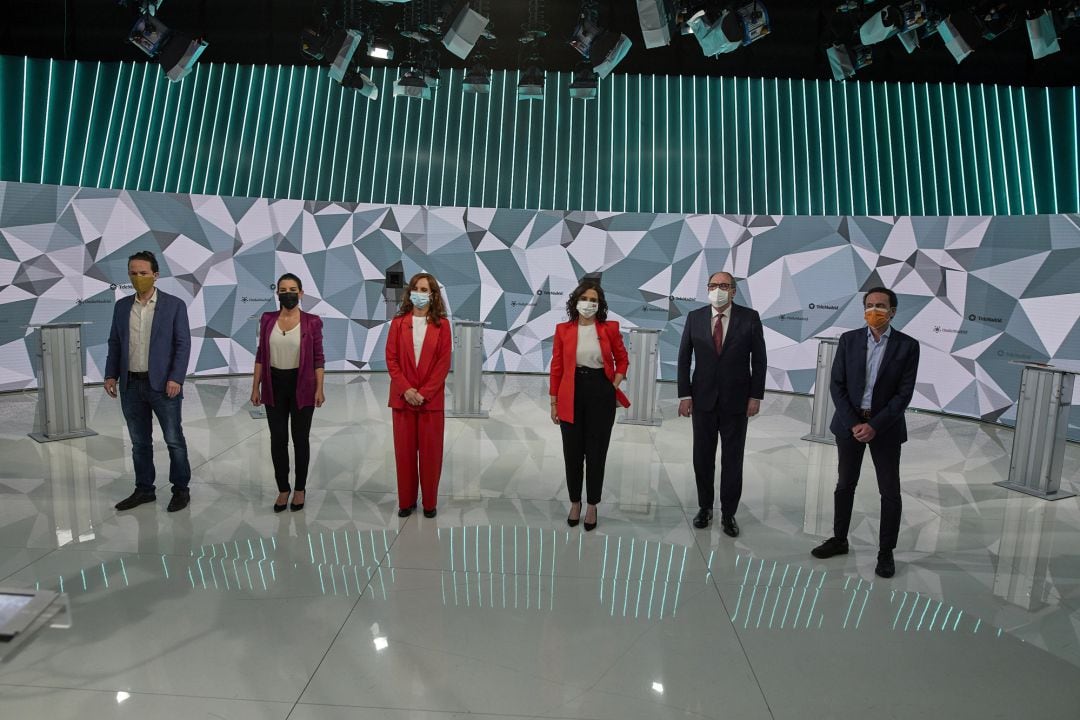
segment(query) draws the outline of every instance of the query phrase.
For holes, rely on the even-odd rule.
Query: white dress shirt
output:
[[[156,287],[146,304],[140,302],[136,294],[129,319],[128,371],[133,372],[148,372],[149,354],[152,327],[157,298],[157,292]]]
[[[275,323],[269,342],[270,364],[272,368],[283,369],[294,369],[299,367],[300,343],[301,337],[299,324],[290,330],[284,331]]]
[[[587,325],[577,324],[576,366],[598,369],[603,368],[603,358],[597,331],[597,327],[595,323]]]
[[[417,366],[419,366],[422,349],[428,327],[428,322],[426,317],[422,318],[413,317],[413,323],[412,330],[415,359]]]

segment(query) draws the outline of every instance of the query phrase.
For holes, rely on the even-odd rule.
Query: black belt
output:
[[[859,416],[865,421],[869,421],[872,416],[871,411],[866,409],[859,409]]]
[[[128,371],[127,376],[129,381],[134,380],[149,380],[149,372],[140,372]]]
[[[584,375],[599,374],[604,374],[604,370],[601,368],[594,368],[583,366],[576,366],[576,373]]]

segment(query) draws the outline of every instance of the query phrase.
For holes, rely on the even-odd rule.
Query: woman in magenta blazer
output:
[[[299,303],[303,296],[302,283],[296,275],[286,273],[275,283],[281,310],[263,313],[260,322],[259,341],[255,360],[251,401],[254,406],[265,405],[271,440],[271,453],[279,494],[273,506],[275,513],[284,511],[287,504],[293,512],[304,507],[310,451],[309,438],[314,409],[323,405],[324,358],[321,317],[299,310]],[[295,457],[295,487],[290,504],[288,439],[290,434],[290,424]]]
[[[445,381],[451,366],[452,341],[450,325],[436,278],[428,273],[419,273],[410,279],[408,291],[397,314],[391,322],[386,343],[386,361],[391,380],[389,405],[392,409],[395,453],[399,499],[399,517],[408,517],[416,507],[419,489],[422,495],[424,517],[433,518],[436,514],[437,496],[443,458]]]
[[[567,486],[572,506],[567,521],[572,528],[580,521],[583,477],[586,487],[588,507],[583,528],[588,532],[597,526],[597,505],[601,498],[606,458],[615,417],[616,403],[629,408],[629,401],[619,388],[628,368],[628,357],[617,322],[607,320],[607,305],[602,288],[594,281],[585,280],[577,287],[568,300],[566,309],[569,321],[556,325],[550,374],[551,420],[561,426]]]

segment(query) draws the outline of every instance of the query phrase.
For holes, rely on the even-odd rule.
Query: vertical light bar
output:
[[[734,211],[737,215],[743,213],[742,198],[742,183],[739,178],[740,162],[738,120],[739,116],[738,111],[738,87],[737,78],[732,78],[733,122],[733,135],[734,141],[733,154],[735,170],[736,204]]]
[[[746,123],[748,142],[748,163],[750,179],[749,180],[750,191],[749,206],[747,214],[756,214],[755,196],[754,196],[756,175],[754,164],[755,157],[754,153],[753,132],[754,127],[753,118],[751,79],[747,76],[746,81],[746,106],[747,114]]]
[[[834,179],[834,204],[836,217],[840,215],[840,197],[838,169],[837,137],[835,117],[835,103],[834,90],[835,82],[828,82],[829,94],[829,101],[830,133],[832,137],[832,148],[834,171],[833,175]]]
[[[43,143],[40,176],[40,183],[44,185],[45,179],[45,168],[47,164],[48,140],[50,121],[51,123],[51,100],[54,60],[50,57],[48,68],[48,73],[45,114],[42,124],[43,130]]]
[[[796,168],[797,153],[796,150],[795,129],[794,128],[795,122],[793,98],[793,79],[788,77],[788,91],[789,109],[788,122],[790,131],[791,149],[791,175],[793,187],[793,209],[792,214],[798,215],[798,176]],[[778,120],[778,134],[779,132],[779,118]]]
[[[767,134],[766,105],[765,82],[765,78],[759,79],[760,87],[760,105],[762,122],[761,126],[762,132],[761,139],[763,163],[764,214],[770,214],[769,199],[769,179],[768,175],[769,159],[769,144]]]
[[[387,146],[385,174],[384,181],[384,192],[382,198],[384,204],[388,204],[388,190],[390,171],[388,162],[392,155],[394,147],[394,136],[396,125],[396,110],[399,104],[396,99],[392,99],[391,118],[390,132]],[[395,71],[396,75],[396,79],[400,79],[400,65]],[[411,101],[406,98],[405,103],[407,104]],[[404,148],[402,147],[402,152],[404,155]]]
[[[1026,93],[1026,88],[1021,86],[1020,90],[1024,124],[1024,134],[1026,142],[1027,155],[1029,168],[1029,182],[1031,190],[1032,204],[1033,214],[1039,214],[1037,193],[1034,179],[1035,173],[1032,154],[1030,128],[1029,126]]]
[[[624,75],[624,105],[623,109],[624,125],[624,145],[628,140],[629,93],[629,75]],[[623,196],[622,211],[627,212],[627,191],[629,183],[628,168],[628,153],[623,151]]]
[[[870,210],[868,196],[868,187],[869,183],[866,159],[866,148],[864,132],[863,109],[863,105],[861,97],[861,90],[863,83],[859,82],[855,84],[856,89],[857,113],[859,128],[859,145],[861,165],[863,196],[864,201],[863,210],[863,215],[870,215]],[[871,99],[873,94],[871,86]]]
[[[196,65],[194,81],[194,86],[191,97],[188,113],[187,123],[185,127],[183,144],[179,159],[180,164],[177,175],[176,184],[174,191],[179,192],[183,174],[184,164],[187,157],[188,141],[191,134],[192,120],[196,98],[200,97],[198,89],[198,84],[201,73],[201,65]],[[165,190],[168,190],[168,162],[167,167]]]
[[[344,114],[344,105],[346,96],[344,86],[337,84],[331,83],[330,88],[336,88],[338,95],[338,103],[336,112],[335,131],[333,139],[334,143],[331,153],[332,160],[330,174],[328,191],[325,197],[327,201],[334,202],[333,187],[336,175],[336,163],[338,155],[338,149],[340,137],[340,129],[342,117]],[[355,106],[355,97],[357,92],[354,90],[348,94],[352,97]],[[399,196],[400,194],[400,176],[399,178]]]
[[[416,151],[412,165],[413,169],[413,176],[410,193],[410,204],[417,204],[417,188],[416,184],[419,175],[420,145],[419,133],[421,128],[425,127],[423,118],[425,107],[430,103],[422,102],[420,105],[420,109],[417,126],[417,134]],[[426,158],[426,163],[430,168],[430,158]],[[346,174],[348,171],[348,162],[346,165]],[[350,134],[350,150],[351,148],[351,132]]]
[[[930,144],[931,174],[931,178],[933,182],[934,204],[935,215],[940,215],[940,206],[937,179],[936,166],[936,151],[933,130],[933,123],[930,113],[930,102],[929,85],[924,83],[925,99],[925,107],[928,123],[928,133]],[[918,100],[914,100],[914,88],[913,91],[913,104],[917,111],[918,104]],[[918,127],[918,116],[916,113],[916,127]]]
[[[582,128],[581,132],[582,146],[582,161],[580,164],[581,172],[579,210],[585,210],[585,170],[588,160],[588,144],[585,139],[586,137],[588,117],[588,103],[582,103]],[[655,86],[655,77],[654,79],[654,88]]]
[[[287,189],[284,197],[291,197],[291,186],[293,181],[297,149],[299,145],[300,119],[303,114],[303,107],[306,94],[306,88],[308,72],[308,68],[302,67],[300,69],[302,76],[302,80],[298,98],[299,102],[295,120],[294,137],[294,142],[292,150],[290,154],[289,171],[287,177]],[[314,112],[314,98],[313,96],[312,107],[312,115]]]
[[[891,129],[891,113],[889,101],[889,93],[890,83],[883,83],[884,109],[884,114],[886,125],[886,145],[889,161],[889,170],[891,201],[892,205],[890,211],[891,216],[897,216],[900,214],[897,201],[896,188],[896,171],[893,152],[893,141]]]
[[[546,102],[547,94],[546,91],[542,100],[541,125],[540,166],[537,174],[538,180],[538,192],[537,209],[543,209],[544,167],[546,145],[546,122],[547,124]],[[558,105],[558,100],[561,95],[560,89],[559,77],[562,73],[557,73],[556,88],[556,108]],[[472,164],[470,161],[470,196],[469,200],[471,203],[471,168]],[[475,128],[475,101],[474,104],[474,118],[472,127]]]
[[[847,89],[848,85],[846,82],[841,85],[843,92],[843,111],[845,138],[845,156],[847,164],[847,172],[849,193],[847,198],[848,204],[848,210],[851,215],[856,215],[855,202],[855,197],[853,184],[854,168],[852,161],[852,147],[850,135],[849,120],[849,109]]]
[[[473,108],[473,115],[470,127],[470,142],[468,178],[466,206],[472,206],[475,200],[472,184],[473,180],[473,169],[475,165],[476,135],[479,94],[472,94]],[[463,83],[465,73],[463,71]]]
[[[499,201],[499,191],[501,183],[501,174],[502,152],[505,117],[506,93],[507,84],[506,71],[502,71],[501,100],[501,106],[499,120],[499,138],[497,154],[496,181],[495,198],[493,207],[498,207]]]
[[[611,84],[612,91],[609,94],[610,98],[609,105],[609,123],[605,126],[609,133],[609,166],[608,183],[609,193],[608,212],[614,212],[614,167],[615,161],[614,144],[615,100],[617,82],[613,77]]]
[[[593,208],[594,212],[599,210],[599,196],[600,174],[599,170],[600,162],[601,133],[600,129],[601,119],[601,110],[603,99],[606,93],[601,90],[602,85],[598,84],[598,94],[596,106],[597,110],[596,119],[597,132],[594,146],[596,155],[591,165],[594,170],[594,199]]]
[[[229,102],[226,108],[226,132],[223,144],[215,189],[215,195],[221,195],[221,185],[225,170],[225,165],[231,134],[231,122],[240,71],[240,66],[236,64],[233,68],[233,79]],[[212,158],[215,146],[213,132],[208,157],[208,170],[213,165]],[[216,120],[214,130],[216,131]]]
[[[485,114],[484,145],[483,166],[481,184],[481,201],[480,206],[484,208],[486,197],[486,187],[488,175],[488,161],[490,154],[490,124],[492,105],[490,90],[484,97],[486,107]],[[557,150],[558,146],[556,143],[555,156],[557,162]],[[555,117],[558,118],[558,112]]]
[[[260,144],[261,120],[263,113],[267,81],[269,73],[269,64],[264,64],[259,97],[256,113],[256,124],[253,135],[252,153],[249,160],[248,175],[244,188],[245,196],[250,197],[252,193],[252,181],[257,155],[257,149]],[[280,75],[280,65],[275,77],[274,95],[272,99],[271,122],[268,128],[268,135],[267,142],[263,143],[265,147],[265,153],[264,157],[268,157],[270,146],[269,135],[272,130],[272,124],[277,101],[278,91],[277,80]],[[234,188],[234,196],[236,191]]]
[[[992,152],[988,147],[987,157],[988,173],[990,181],[990,189],[992,201],[993,215],[998,215],[997,197],[995,188],[994,177]],[[989,138],[988,115],[986,101],[985,85],[980,85],[981,103],[982,107],[984,131],[983,138]],[[1006,189],[1006,210],[1007,214],[1011,214],[1008,208],[1008,194]]]
[[[243,117],[237,152],[236,161],[234,165],[234,175],[230,196],[237,196],[237,182],[239,177],[248,117],[251,113],[250,107],[253,91],[253,84],[256,66],[252,64],[249,69],[249,81],[244,103]],[[262,100],[265,92],[266,74],[264,65],[264,72],[262,78],[259,100],[256,110],[257,118],[261,117]],[[253,144],[252,154],[249,160],[249,178],[250,176],[250,168],[253,163],[255,151]],[[254,135],[258,138],[258,119]]]
[[[72,115],[73,108],[76,100],[77,80],[80,64],[77,60],[73,65],[72,83],[68,99],[68,109],[65,130],[59,185],[64,185],[64,178],[66,167],[70,134]]]
[[[571,209],[570,200],[571,185],[570,180],[571,162],[573,155],[573,142],[574,136],[573,127],[574,109],[575,103],[571,102],[568,105],[569,124],[566,138],[567,152],[568,157],[567,163],[566,200],[564,209],[568,211]]]
[[[909,86],[911,90],[911,108],[913,116],[914,135],[915,137],[914,148],[917,172],[915,177],[918,181],[920,206],[920,215],[927,215],[926,204],[926,197],[923,179],[923,170],[921,160],[921,144],[919,128],[918,106],[914,84],[912,82]],[[907,155],[907,151],[905,147],[906,162],[910,162],[911,158]]]
[[[950,146],[948,139],[943,84],[938,82],[940,109],[940,120],[944,141],[943,154],[945,161],[946,180],[948,191],[948,213],[951,217],[955,212],[953,197],[953,188],[951,178]],[[927,92],[929,95],[929,88]]]
[[[874,174],[875,175],[877,192],[877,205],[878,215],[884,215],[884,202],[881,178],[882,172],[878,135],[879,137],[879,129],[878,116],[876,110],[876,84],[870,83],[871,109],[871,117],[873,125]]]
[[[149,142],[153,129],[156,111],[156,102],[159,88],[161,84],[160,79],[155,73],[153,81],[154,88],[152,95],[152,102],[146,124],[146,134],[144,138],[144,146],[142,154],[139,158],[139,169],[134,190],[142,189],[141,181],[143,176],[143,172],[149,155]]]
[[[558,183],[558,171],[559,143],[555,143],[553,154],[553,162],[552,201],[551,205],[552,209],[556,209],[556,191]],[[561,71],[556,73],[556,103],[555,116],[556,138],[560,133],[561,111],[560,113],[561,81]],[[543,207],[542,197],[543,193],[541,189],[539,208]],[[541,185],[543,185],[543,175],[541,171]],[[569,104],[573,105],[572,98]]]
[[[1002,109],[999,91],[999,85],[994,85],[994,99],[997,118],[997,122],[999,139],[999,147],[1001,156],[1002,164],[1003,184],[1005,188],[1007,213],[1011,215],[1011,194],[1009,189],[1008,166],[1003,135],[1003,124]],[[1022,190],[1020,193],[1022,201]],[[1019,177],[1017,181],[1019,184]]]
[[[461,138],[463,122],[464,102],[464,93],[457,91],[453,85],[453,68],[450,69],[449,89],[458,97],[459,106],[458,109],[458,125],[455,152],[454,179],[454,192],[452,205],[458,205],[458,191],[460,175],[460,157],[462,141]],[[529,136],[531,141],[531,123],[532,115],[530,110],[530,131]],[[525,202],[527,205],[527,190],[528,188],[526,179],[526,185]],[[467,199],[464,205],[468,205]]]
[[[26,141],[25,135],[26,119],[26,109],[29,57],[24,56],[23,62],[22,102],[19,147],[20,145],[19,176],[19,181],[24,183],[24,165]]]
[[[145,81],[147,74],[148,63],[142,63],[143,73],[140,81],[139,98],[136,108],[131,140],[128,144],[128,156],[125,166],[125,170],[120,187],[126,189],[128,186],[127,182],[130,169],[131,160],[131,156],[134,146],[134,136],[135,130],[138,126],[141,111],[142,99],[145,94]],[[124,131],[123,122],[119,130],[119,134],[122,138]]]
[[[209,187],[209,177],[213,154],[216,141],[216,129],[220,116],[221,102],[226,81],[226,71],[228,66],[224,62],[221,66],[220,79],[218,85],[218,90],[211,128],[211,134],[208,149],[202,189],[202,193],[207,194]],[[198,149],[195,160],[198,161]]]
[[[684,164],[683,160],[686,146],[683,141],[682,135],[683,103],[682,76],[677,76],[679,92],[678,95],[678,114],[679,122],[678,127],[679,131],[678,146],[680,150],[679,155],[679,203],[676,212],[686,212],[683,196],[683,186]]]
[[[89,151],[92,134],[97,92],[101,67],[101,61],[97,62],[91,97],[91,103],[87,125],[87,130],[83,145],[78,184],[80,187],[84,187],[84,177],[86,161]]]
[[[95,187],[101,187],[103,179],[103,173],[106,163],[105,158],[105,154],[109,146],[109,139],[118,96],[119,88],[124,66],[122,62],[118,64],[117,73],[112,99],[109,105],[109,117],[103,147],[101,159],[99,164],[97,181]],[[127,100],[125,96],[125,109]],[[132,64],[132,71],[134,68],[134,64]],[[19,146],[23,146],[22,141]]]
[[[411,146],[409,132],[409,121],[411,113],[412,102],[407,102],[403,133],[403,140],[401,146],[401,157],[398,175],[398,181],[397,204],[402,204],[403,185],[403,181],[405,170],[405,159],[407,155],[407,148]],[[415,172],[416,162],[418,158],[414,155],[414,160],[412,164],[414,168],[414,178]],[[337,134],[335,134],[335,163],[336,161],[336,142]],[[420,110],[422,111],[424,103],[420,102]],[[339,107],[339,125],[341,112]],[[354,99],[357,93],[353,92]],[[332,175],[333,173],[333,164],[332,166]]]
[[[443,141],[440,156],[442,164],[440,175],[439,206],[446,206],[444,197],[446,166],[448,133],[449,123],[450,108],[452,100],[450,88],[448,86],[445,93],[447,100],[444,121],[444,128]],[[436,104],[438,100],[438,90],[435,98]],[[440,83],[439,91],[444,89]],[[515,117],[515,136],[516,134],[516,115]],[[512,189],[511,191],[511,202],[512,200]],[[378,147],[378,141],[375,146]]]
[[[1080,128],[1078,128],[1078,96],[1077,89],[1075,85],[1072,90],[1073,101],[1070,105],[1072,109],[1073,130],[1072,134],[1074,155],[1073,166],[1073,184],[1075,193],[1074,212],[1080,213],[1080,173]],[[1056,177],[1056,169],[1053,173],[1054,186],[1053,191],[1053,212],[1058,213]],[[1048,147],[1053,147],[1052,125],[1048,123]],[[1049,106],[1049,92],[1047,88],[1046,95],[1046,101]]]
[[[713,122],[712,117],[711,92],[712,78],[707,75],[704,79],[706,94],[705,104],[706,114],[706,131],[707,135],[706,146],[707,188],[707,210],[709,214],[714,213],[712,188],[711,183],[713,171],[712,166],[713,147],[711,130]],[[695,181],[697,174],[695,171]]]
[[[526,132],[526,150],[524,182],[522,208],[528,209],[529,182],[531,177],[531,145],[533,118],[534,114],[533,110],[534,102],[529,100],[528,105],[528,122]],[[541,102],[546,102],[546,97],[547,93],[545,92]],[[511,206],[513,201],[511,197]]]
[[[318,96],[322,75],[321,68],[315,70],[315,87],[313,91],[312,104],[308,126],[308,131],[305,135],[305,142],[304,163],[302,169],[301,190],[299,199],[308,200],[306,189],[311,168],[310,155],[313,144],[315,130],[314,125],[316,118],[316,107],[318,103]],[[326,106],[324,108],[321,140],[325,141],[325,129],[331,90],[330,86],[331,82],[327,74]],[[322,154],[322,147],[320,143],[320,162]]]
[[[151,178],[148,190],[153,191],[156,180],[156,174],[161,163],[157,160],[162,156],[162,143],[165,137],[165,121],[169,116],[169,100],[174,83],[166,81],[166,93],[161,116],[162,119],[160,124],[154,157],[151,160],[153,167]],[[182,98],[182,86],[178,86],[178,94],[177,111],[179,108],[179,103]],[[171,158],[172,152],[171,143],[166,152]],[[178,121],[174,116],[173,125],[174,132]]]
[[[1053,197],[1052,211],[1054,214],[1058,213],[1057,186],[1053,131],[1053,124],[1049,90],[1046,86],[1044,93],[1047,110],[1047,146],[1050,150],[1051,181]],[[1076,91],[1073,87],[1074,102],[1072,106],[1074,131],[1072,139],[1074,144],[1074,174],[1076,168],[1080,167],[1075,161],[1077,144],[1080,143],[1080,137],[1076,133],[1076,115],[1077,109],[1075,101]],[[1075,210],[1080,213],[1080,202]],[[1080,183],[1075,184],[1080,188]]]
[[[275,180],[272,194],[274,198],[280,197],[278,191],[281,169],[284,164],[284,158],[283,156],[285,144],[284,139],[287,131],[288,111],[291,104],[291,99],[296,66],[290,66],[289,77],[285,106],[283,111],[281,137],[278,143],[278,160],[276,164],[275,176]],[[263,185],[267,178],[266,168],[264,164]],[[265,197],[264,187],[260,187],[260,196]],[[271,128],[268,138],[272,135],[272,123]],[[268,151],[266,160],[268,161],[269,155]]]
[[[726,187],[726,145],[727,137],[725,131],[726,120],[725,122],[724,79],[720,77],[717,82],[719,89],[719,104],[720,130],[719,146],[720,154],[720,168],[719,175],[721,183],[721,192],[720,197],[721,201],[719,211],[723,213],[727,212]]]
[[[958,97],[957,84],[953,82],[952,89],[954,108],[954,114],[956,122],[958,156],[960,164],[960,170],[961,186],[963,202],[963,213],[965,216],[969,215],[966,184],[966,172],[964,160],[963,141],[961,130],[959,101]]]
[[[981,180],[979,172],[978,159],[978,152],[973,98],[970,83],[967,86],[967,92],[969,119],[972,143],[972,159],[976,189],[976,195],[979,215],[984,215],[981,187]]]
[[[371,109],[372,105],[370,101],[365,107],[365,114],[359,164],[356,174],[358,179],[357,186],[356,202],[360,203],[361,193],[361,180],[364,176],[363,173],[364,159],[366,151],[368,128],[369,121],[373,112]],[[388,85],[387,81],[388,75],[386,68],[380,68],[383,85],[379,92],[379,98],[387,98],[387,91]],[[376,101],[380,119],[384,101]],[[370,78],[375,82],[375,71],[372,65]],[[429,144],[429,185],[430,187],[430,166],[431,148]],[[425,193],[425,204],[428,197]],[[379,118],[375,122],[379,124]],[[394,99],[391,94],[391,101]]]
[[[819,153],[818,158],[818,173],[820,181],[821,193],[821,212],[822,216],[827,215],[827,201],[824,172],[821,167],[824,163],[823,124],[821,110],[821,101],[820,80],[815,78],[815,90],[814,95],[817,114],[816,123],[818,134]],[[808,154],[808,174],[810,171],[809,151]]]
[[[806,160],[807,200],[807,215],[813,215],[813,195],[811,165],[810,152],[810,138],[808,120],[808,104],[806,92],[806,81],[804,77],[801,80],[801,90],[803,114],[804,126],[804,133],[803,137]],[[824,206],[822,212],[824,215]]]
[[[642,211],[641,195],[642,179],[641,167],[642,163],[642,142],[643,134],[642,129],[639,124],[638,131],[638,148],[637,161],[638,165],[636,178],[637,192],[637,203],[635,209],[636,213]],[[638,111],[637,116],[640,117],[641,103],[643,95],[643,88],[642,75],[638,74],[638,83],[637,106]]]

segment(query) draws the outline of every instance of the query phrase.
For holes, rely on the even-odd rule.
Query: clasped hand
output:
[[[410,405],[419,406],[425,402],[425,398],[414,388],[410,388],[403,394],[404,398]]]

